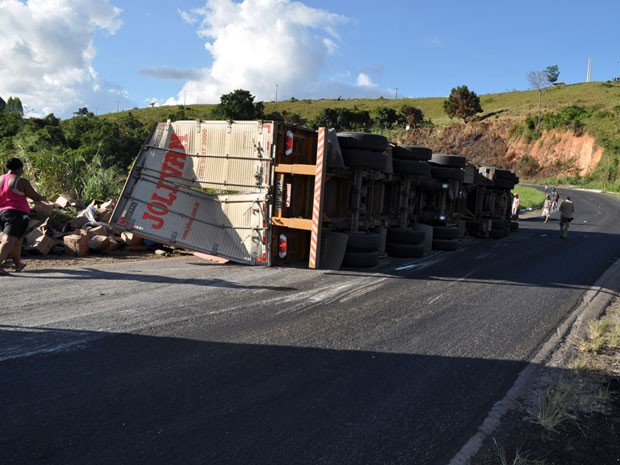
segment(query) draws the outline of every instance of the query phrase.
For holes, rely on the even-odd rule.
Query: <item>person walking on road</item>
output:
[[[546,197],[543,206],[542,212],[542,216],[545,218],[544,223],[546,223],[549,221],[552,202],[550,195],[546,195]]]
[[[565,200],[562,201],[559,207],[560,217],[560,238],[567,238],[567,236],[569,225],[573,218],[574,210],[574,205],[569,196],[567,196]]]
[[[23,162],[17,158],[10,158],[5,164],[7,172],[0,176],[0,231],[2,235],[0,242],[0,267],[8,257],[13,259],[16,271],[21,271],[26,265],[21,259],[21,241],[28,227],[30,210],[27,198],[37,201],[45,200],[44,196],[36,192],[29,181],[21,177],[23,173]],[[0,276],[7,276],[8,272],[0,268]]]
[[[551,209],[552,213],[556,213],[558,212],[560,196],[558,191],[556,191],[552,199],[552,207]]]

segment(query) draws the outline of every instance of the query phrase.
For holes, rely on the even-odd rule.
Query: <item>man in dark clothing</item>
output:
[[[569,225],[573,218],[574,210],[574,205],[570,197],[566,197],[566,199],[562,201],[559,207],[560,217],[560,238],[567,238],[567,236]]]

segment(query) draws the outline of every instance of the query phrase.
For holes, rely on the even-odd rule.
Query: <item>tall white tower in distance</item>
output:
[[[591,81],[592,61],[590,57],[588,60],[588,64],[587,73],[586,82],[591,82]]]

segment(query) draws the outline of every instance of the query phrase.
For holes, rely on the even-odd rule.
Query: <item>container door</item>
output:
[[[161,243],[215,255],[241,263],[269,265],[268,249],[270,242],[268,223],[270,208],[267,199],[271,182],[271,155],[274,137],[275,123],[213,121],[215,122],[181,121],[172,123],[161,123],[157,125],[139,154],[114,211],[111,222],[117,229],[133,232],[141,236]]]

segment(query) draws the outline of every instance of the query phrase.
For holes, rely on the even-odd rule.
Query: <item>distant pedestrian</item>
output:
[[[552,203],[552,201],[550,195],[547,195],[544,202],[542,212],[542,216],[545,218],[544,223],[547,223],[550,217],[550,211]]]
[[[512,212],[511,210],[513,220],[518,220],[519,218],[520,204],[519,194],[515,192],[512,205]]]
[[[567,238],[567,235],[570,223],[573,219],[574,209],[574,205],[569,196],[567,196],[565,200],[562,201],[559,207],[560,215],[560,238]]]
[[[552,198],[552,204],[551,211],[552,213],[556,213],[558,212],[559,202],[560,196],[558,191],[557,190]]]

